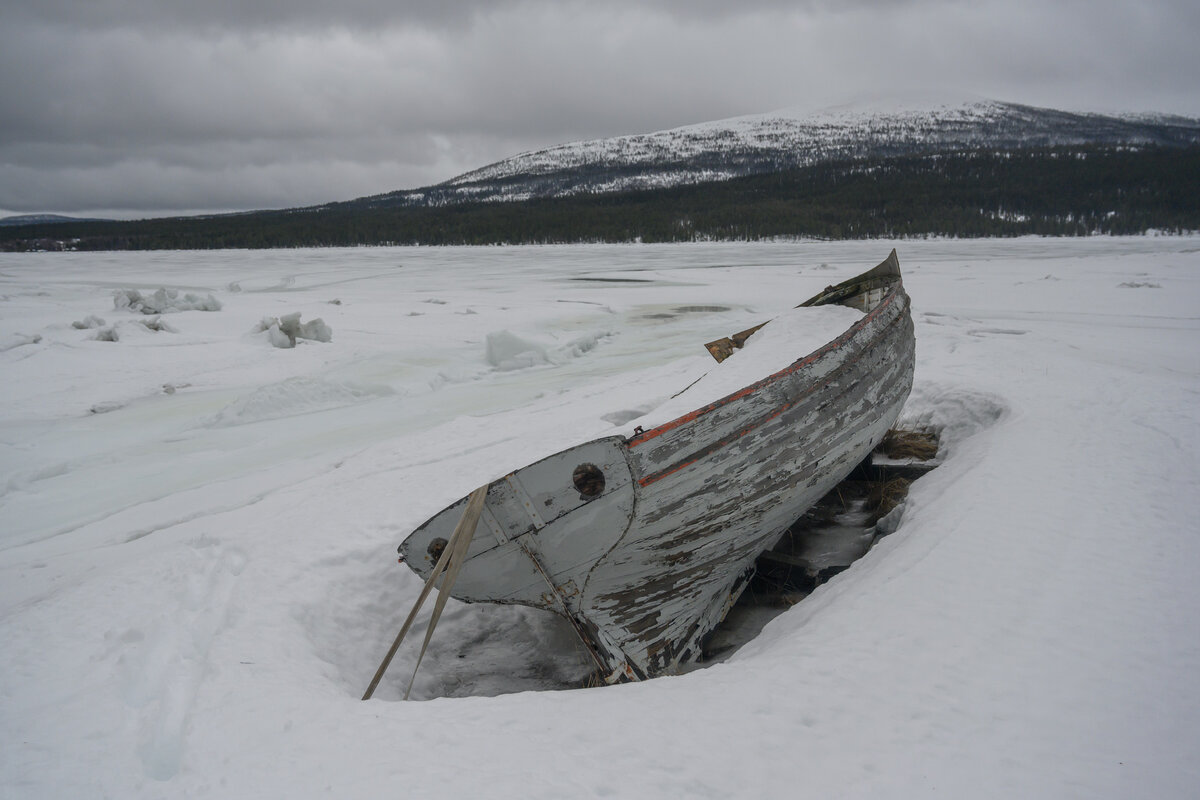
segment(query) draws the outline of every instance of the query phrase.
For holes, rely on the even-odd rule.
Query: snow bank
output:
[[[126,310],[136,313],[151,314],[171,313],[190,310],[209,311],[220,311],[223,305],[211,294],[203,296],[192,293],[185,293],[181,296],[178,290],[163,288],[158,289],[148,296],[134,289],[121,289],[114,292],[114,309],[119,311]]]
[[[779,309],[879,261],[892,243],[864,242],[507,248],[388,248],[121,254],[115,266],[96,253],[1,254],[0,347],[38,332],[50,342],[0,353],[0,735],[0,797],[348,798],[769,797],[803,793],[841,798],[1190,798],[1196,795],[1200,716],[1200,536],[1200,453],[1199,242],[1196,238],[1094,238],[897,242],[917,332],[916,384],[902,420],[942,432],[943,464],[913,484],[898,529],[848,569],[769,623],[755,642],[712,668],[639,684],[569,691],[535,691],[574,685],[587,658],[559,619],[518,608],[448,603],[413,691],[426,702],[399,703],[421,645],[424,612],[371,703],[358,700],[422,586],[396,558],[396,545],[423,520],[478,485],[576,442],[598,437],[709,372],[727,372],[770,340],[774,321],[720,368],[701,343],[767,319],[746,309]],[[354,310],[355,347],[298,348],[287,358],[244,340],[265,307],[238,327],[215,315],[194,315],[195,340],[127,329],[150,345],[136,352],[89,343],[66,323],[95,311],[97,270],[120,270],[122,285],[164,286],[181,274],[201,274],[211,286],[271,284],[282,270],[306,276],[292,308],[320,308],[333,290]],[[507,372],[483,361],[486,334],[508,329],[549,362]],[[416,291],[476,308],[478,316],[403,316]],[[647,320],[644,309],[718,304],[734,311]],[[637,269],[657,281],[606,285],[569,278]],[[596,347],[572,337],[607,326],[620,333]],[[459,370],[471,379],[430,387],[430,375]],[[778,342],[783,365],[813,347]],[[553,363],[571,339],[585,355]],[[1161,284],[1161,290],[1116,288],[1129,280]],[[394,386],[397,396],[375,398],[374,382]],[[251,292],[228,299],[253,313]]]
[[[575,338],[559,348],[552,356],[562,359],[576,358],[588,353],[598,346],[600,342],[612,335],[610,331],[585,335]]]
[[[278,348],[289,349],[295,347],[298,339],[329,343],[332,338],[332,330],[320,317],[305,323],[300,322],[301,312],[295,312],[281,317],[265,317],[256,328],[256,332],[266,332],[269,343]]]
[[[158,316],[138,321],[136,321],[148,330],[155,332],[166,332],[177,333],[178,330],[163,320]]]
[[[590,352],[603,340],[612,335],[609,331],[600,332],[579,336],[562,345],[552,347],[518,336],[507,329],[487,334],[485,342],[485,361],[497,370],[508,371],[549,364],[561,364]]]
[[[42,337],[36,334],[30,335],[15,333],[8,336],[0,342],[0,352],[11,350],[26,345],[38,343],[42,341]]]
[[[542,345],[522,338],[506,330],[487,334],[485,348],[485,359],[487,363],[499,370],[515,370],[549,363],[546,349]]]
[[[916,380],[910,397],[897,422],[897,427],[909,430],[935,432],[939,440],[939,460],[949,454],[963,441],[1000,421],[1009,411],[1007,402],[998,395],[938,381]]]
[[[107,324],[105,320],[95,315],[89,315],[83,319],[72,322],[72,327],[79,330],[85,330],[99,328],[103,327]]]
[[[379,386],[362,386],[308,377],[294,377],[281,382],[260,387],[221,409],[209,424],[213,427],[226,427],[305,414],[353,404],[361,401],[394,394],[390,388]]]
[[[178,333],[177,329],[165,322],[157,316],[140,320],[122,321],[106,327],[100,327],[92,338],[97,341],[118,342],[126,334],[132,332],[161,332]],[[88,319],[96,320],[95,316]],[[103,325],[103,320],[98,321]]]

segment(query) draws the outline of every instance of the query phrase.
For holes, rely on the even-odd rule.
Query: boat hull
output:
[[[607,437],[570,448],[505,476],[489,485],[484,513],[451,595],[463,600],[523,604],[553,610],[569,618],[608,679],[643,679],[672,672],[699,655],[700,641],[722,619],[747,582],[758,554],[772,546],[795,519],[841,480],[876,447],[899,414],[911,388],[915,346],[909,304],[893,254],[887,262],[840,287],[876,274],[885,276],[859,291],[829,289],[836,301],[865,308],[866,315],[836,339],[784,369],[711,404],[634,437]],[[399,548],[411,568],[426,577],[462,512],[465,498],[424,523]]]

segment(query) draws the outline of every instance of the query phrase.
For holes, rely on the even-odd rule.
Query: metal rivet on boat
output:
[[[580,493],[581,499],[593,498],[601,494],[605,487],[605,478],[603,473],[595,464],[585,463],[576,467],[572,476],[572,480],[575,487]]]

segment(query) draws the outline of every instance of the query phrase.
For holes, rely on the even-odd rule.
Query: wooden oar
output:
[[[488,487],[484,485],[470,494],[465,510],[425,585],[396,638],[375,674],[362,698],[364,701],[371,698],[394,656],[438,578],[445,572],[446,576],[440,589],[438,598],[426,632],[425,639],[404,699],[408,699],[416,673],[444,607],[451,588],[459,573],[483,509]]]

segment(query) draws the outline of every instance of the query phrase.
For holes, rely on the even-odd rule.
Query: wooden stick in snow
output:
[[[364,701],[371,698],[394,656],[438,578],[446,571],[446,577],[440,590],[417,664],[419,666],[452,586],[465,560],[466,553],[482,512],[488,486],[482,486],[469,496],[464,512],[419,596],[391,647],[380,665],[362,698]],[[407,699],[417,672],[416,668],[405,695]]]

